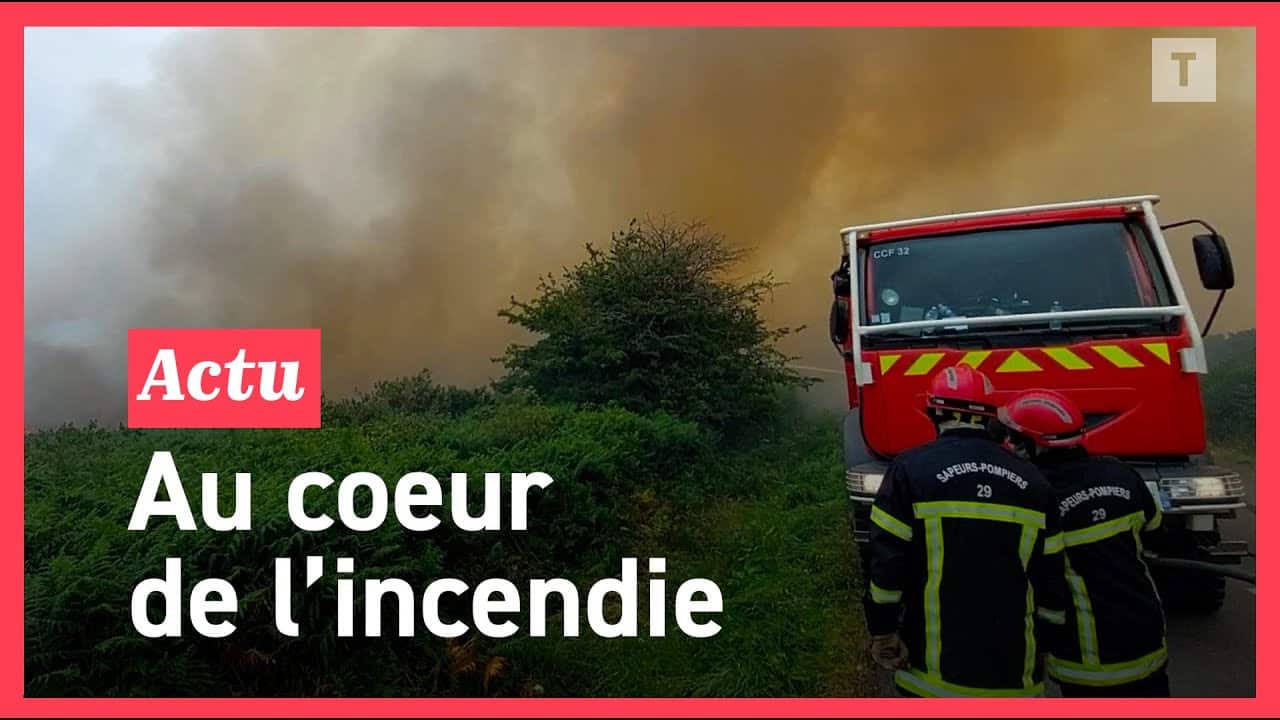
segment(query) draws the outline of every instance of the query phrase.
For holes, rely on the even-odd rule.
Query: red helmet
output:
[[[1031,390],[1020,394],[1009,403],[999,408],[998,418],[1010,431],[1023,435],[1041,447],[1068,447],[1080,445],[1083,441],[1084,418],[1077,406],[1067,397],[1059,393],[1047,390]]]
[[[947,413],[993,417],[996,412],[993,387],[986,375],[966,364],[961,364],[942,369],[932,378],[927,393],[927,402],[928,410],[937,417]]]

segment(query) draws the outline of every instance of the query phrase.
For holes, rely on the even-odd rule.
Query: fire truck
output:
[[[1144,542],[1154,577],[1169,608],[1211,613],[1223,604],[1226,569],[1250,553],[1246,543],[1222,539],[1219,523],[1246,506],[1239,474],[1215,465],[1207,451],[1199,376],[1208,370],[1202,339],[1235,278],[1226,242],[1208,223],[1194,219],[1162,225],[1155,212],[1159,196],[1145,195],[972,212],[853,226],[841,230],[843,254],[833,279],[830,337],[844,360],[849,410],[843,421],[845,471],[852,531],[865,556],[870,506],[893,456],[934,438],[934,427],[924,411],[924,393],[932,374],[950,365],[968,364],[990,376],[1000,401],[1028,388],[1048,388],[1071,396],[1086,416],[1086,447],[1091,453],[1118,457],[1135,467],[1165,507],[1163,528]],[[1204,228],[1191,239],[1202,286],[1219,294],[1202,331],[1192,311],[1165,238],[1166,231],[1191,226]]]

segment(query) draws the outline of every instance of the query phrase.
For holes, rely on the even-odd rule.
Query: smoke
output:
[[[156,60],[154,80],[139,90],[103,90],[86,136],[119,160],[81,179],[94,192],[55,211],[68,218],[46,237],[26,237],[26,413],[29,424],[123,417],[125,329],[131,326],[290,326],[322,328],[326,392],[336,395],[427,366],[446,383],[479,384],[501,372],[491,361],[517,334],[495,315],[512,295],[528,296],[540,276],[581,258],[583,242],[601,242],[632,217],[662,213],[706,221],[738,244],[756,249],[743,273],[771,270],[784,282],[768,312],[774,323],[810,326],[786,348],[811,365],[836,367],[824,330],[840,227],[858,222],[1027,203],[1153,192],[1163,195],[1162,217],[1200,216],[1213,222],[1230,239],[1240,281],[1218,320],[1224,331],[1254,326],[1254,31],[1180,30],[1124,29],[437,29],[223,30],[184,34]],[[1217,103],[1150,103],[1150,37],[1217,36]],[[1177,262],[1189,286],[1197,284],[1188,239],[1175,236]],[[1208,294],[1195,292],[1197,308],[1208,307]],[[74,174],[76,154],[63,158]]]

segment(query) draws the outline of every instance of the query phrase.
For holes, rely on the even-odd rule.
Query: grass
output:
[[[716,580],[725,598],[721,633],[707,640],[682,636],[610,640],[587,637],[572,639],[519,639],[497,649],[536,668],[555,656],[559,676],[537,679],[547,695],[578,694],[613,696],[861,696],[871,693],[871,668],[865,658],[865,632],[857,587],[858,573],[839,476],[841,464],[836,422],[808,419],[784,436],[776,437],[724,466],[723,471],[738,487],[733,499],[679,512],[656,503],[657,514],[639,554],[667,556],[671,588],[683,577],[706,577]],[[641,618],[649,616],[641,599]]]

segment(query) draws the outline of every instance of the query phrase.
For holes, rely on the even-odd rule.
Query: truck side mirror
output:
[[[829,320],[831,341],[837,346],[842,346],[848,340],[850,329],[850,322],[848,301],[843,298],[836,298],[832,304]]]
[[[1193,246],[1198,270],[1203,287],[1209,290],[1228,290],[1234,287],[1234,270],[1225,238],[1217,233],[1196,235],[1193,238]]]
[[[839,348],[848,340],[850,328],[849,306],[851,290],[851,281],[849,271],[849,261],[847,255],[842,258],[840,267],[831,275],[834,298],[831,308],[829,319],[829,329],[832,342]]]

